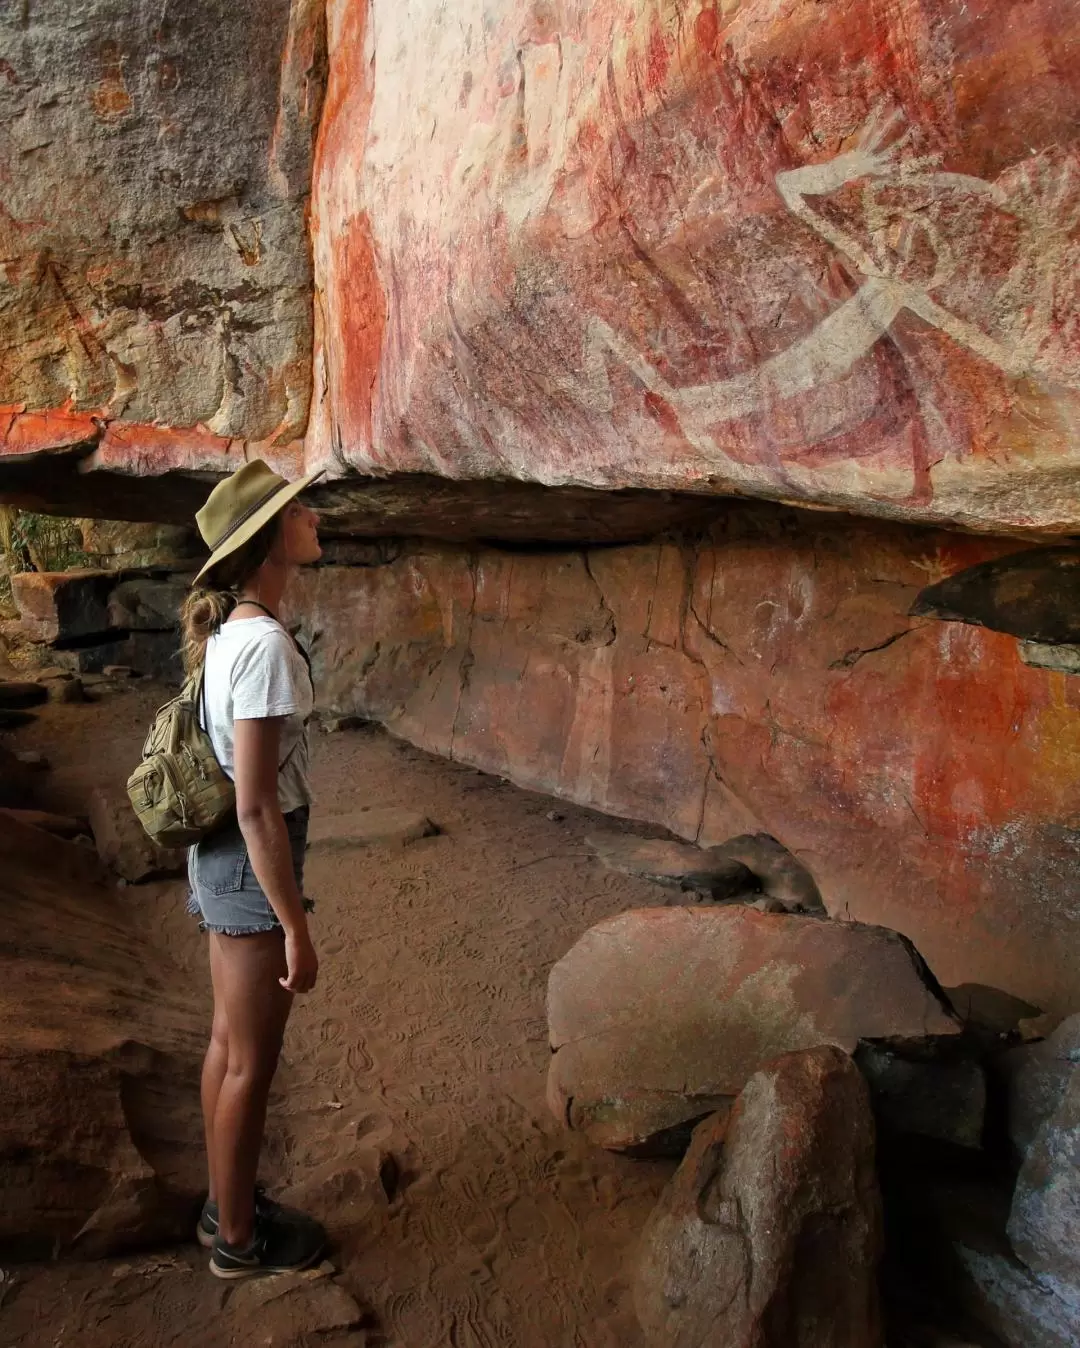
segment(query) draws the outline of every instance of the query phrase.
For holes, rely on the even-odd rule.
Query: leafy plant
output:
[[[11,506],[0,505],[0,606],[11,609],[13,605],[10,575],[27,571],[62,571],[86,564],[87,560],[82,548],[82,537],[78,522],[74,519],[26,512]]]

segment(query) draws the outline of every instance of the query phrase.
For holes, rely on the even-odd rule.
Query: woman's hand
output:
[[[319,965],[318,955],[311,940],[309,932],[305,928],[298,932],[290,932],[286,934],[285,947],[288,977],[279,979],[281,986],[292,993],[303,994],[311,991],[316,983]]]

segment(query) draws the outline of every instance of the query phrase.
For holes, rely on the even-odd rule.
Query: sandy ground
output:
[[[409,845],[309,853],[307,890],[318,901],[314,928],[323,963],[318,991],[297,1003],[289,1029],[264,1170],[275,1189],[327,1193],[327,1178],[354,1165],[370,1176],[372,1155],[389,1150],[402,1172],[389,1201],[367,1180],[351,1193],[338,1186],[331,1256],[342,1284],[370,1311],[363,1330],[339,1342],[402,1348],[633,1348],[641,1343],[628,1294],[635,1239],[672,1166],[617,1158],[588,1148],[552,1118],[543,1100],[548,1053],[544,1000],[548,969],[591,924],[621,909],[664,901],[656,888],[603,870],[582,845],[587,833],[612,822],[424,754],[371,728],[315,737],[314,782],[320,812],[393,806],[426,812],[443,832]],[[194,1244],[154,1256],[9,1269],[0,1285],[0,1343],[6,1348],[291,1342],[287,1337],[248,1337],[227,1310],[237,1292],[205,1272],[206,1256]],[[120,787],[134,760],[160,690],[140,683],[89,705],[49,707],[35,724],[4,737],[9,746],[43,749],[54,762],[47,789],[52,807],[83,813],[90,786],[103,780]],[[165,947],[190,977],[192,997],[209,1005],[204,939],[184,913],[182,885],[129,886],[123,898],[152,949]]]

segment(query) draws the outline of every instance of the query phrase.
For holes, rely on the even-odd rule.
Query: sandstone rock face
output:
[[[644,1230],[634,1299],[648,1343],[656,1348],[880,1348],[882,1342],[878,1311],[877,1264],[882,1252],[881,1215],[874,1161],[874,1130],[866,1086],[852,1062],[835,1048],[820,1048],[779,1058],[750,1078],[728,1120],[707,1120],[696,1129],[692,1145]]]
[[[551,972],[548,988],[548,1021],[552,1056],[547,1097],[554,1115],[598,1144],[614,1149],[635,1148],[712,1111],[737,1094],[757,1068],[780,1053],[827,1044],[852,1052],[860,1039],[910,1039],[957,1033],[958,1023],[925,980],[918,956],[898,934],[883,929],[789,915],[768,915],[739,907],[641,909],[607,920],[586,933]]]
[[[138,674],[151,674],[168,682],[180,682],[182,670],[179,656],[178,613],[188,587],[188,576],[105,570],[77,570],[59,573],[27,572],[12,576],[12,590],[20,615],[17,632],[25,640],[56,649],[47,652],[48,661],[61,660],[72,672],[101,673],[108,666],[126,666]]]
[[[3,431],[14,453],[108,443],[107,425],[122,417],[131,450],[144,456],[136,471],[154,471],[154,449],[169,442],[169,428],[202,428],[226,447],[233,436],[286,444],[304,431],[310,390],[311,272],[304,222],[313,133],[321,107],[324,29],[320,5],[310,0],[211,1],[174,10],[143,0],[119,6],[100,0],[42,0],[32,6],[6,7],[0,23],[3,56],[0,119],[8,131],[0,152],[3,185],[0,232],[7,284],[0,305],[0,402],[8,405]],[[171,436],[184,445],[186,467],[199,467],[197,437]]]
[[[4,1026],[0,1068],[0,1248],[8,1258],[47,1257],[58,1246],[91,1257],[151,1241],[189,1236],[193,1207],[205,1181],[199,1118],[198,1074],[205,1034],[203,1009],[193,1010],[191,991],[160,950],[148,962],[111,892],[97,883],[94,854],[0,818],[0,872],[3,876],[3,902],[0,906],[0,1013]]]
[[[1003,543],[747,505],[731,508],[705,541],[558,552],[523,552],[403,544],[380,565],[324,568],[304,575],[293,598],[303,637],[313,645],[319,691],[328,711],[375,718],[422,747],[606,812],[660,824],[705,848],[742,833],[769,832],[810,869],[830,912],[899,929],[912,939],[945,984],[987,983],[1062,1016],[1080,1004],[1080,783],[1076,775],[1078,687],[1067,677],[1020,662],[1015,637],[979,626],[909,616],[909,608],[928,582],[1009,550]]]
[[[1064,0],[1032,0],[1005,18],[989,3],[961,10],[943,0],[869,7],[857,0],[822,6],[791,0],[715,5],[512,4],[462,0],[450,25],[438,0],[412,0],[391,10],[330,0],[330,81],[316,164],[313,231],[320,314],[309,460],[467,476],[515,476],[607,486],[693,486],[836,504],[874,513],[1025,531],[1073,528],[1078,454],[1066,428],[1080,405],[1075,292],[1080,18]]]
[[[76,461],[106,480],[154,477],[159,511],[205,473],[233,469],[255,445],[293,467],[317,465],[485,479],[752,494],[992,530],[1041,533],[1076,529],[1077,452],[1069,432],[1080,394],[1076,341],[1077,79],[1080,21],[1066,0],[1030,0],[1016,13],[929,0],[869,8],[859,0],[715,5],[568,3],[523,8],[509,0],[461,0],[449,25],[439,0],[409,0],[391,8],[348,0],[212,1],[165,20],[148,0],[117,10],[101,0],[47,1],[3,18],[7,295],[2,305],[5,484],[78,508]],[[23,472],[25,455],[54,450],[53,480]],[[310,190],[315,306],[303,217]],[[83,479],[83,496],[102,514],[105,494]]]

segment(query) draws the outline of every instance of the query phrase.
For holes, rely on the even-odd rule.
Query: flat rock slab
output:
[[[747,896],[759,891],[787,910],[824,912],[823,900],[808,869],[771,834],[744,834],[705,850],[688,843],[615,834],[588,837],[587,844],[607,868],[720,900]]]
[[[0,709],[23,709],[35,706],[46,701],[48,697],[48,690],[35,682],[7,681],[0,681]]]
[[[391,808],[374,808],[345,814],[325,816],[317,814],[313,816],[309,837],[309,846],[330,849],[392,845],[403,845],[439,833],[439,827],[426,816],[414,811]]]
[[[35,809],[1,808],[0,813],[17,823],[66,839],[71,839],[82,836],[89,836],[91,832],[90,825],[86,820]]]
[[[708,1114],[739,1092],[758,1067],[782,1053],[829,1043],[851,1054],[861,1039],[915,1040],[958,1033],[959,1024],[926,976],[925,967],[909,941],[890,929],[787,914],[763,914],[747,907],[690,907],[632,910],[592,927],[552,970],[547,991],[551,1057],[547,1098],[554,1115],[598,1144],[616,1150],[643,1147],[667,1131]]]
[[[717,898],[751,894],[759,888],[751,871],[742,863],[728,858],[714,858],[709,852],[689,844],[669,840],[641,838],[622,834],[588,836],[586,844],[607,869],[648,880],[665,886],[707,894]]]
[[[708,1119],[695,1131],[692,1145],[645,1227],[634,1290],[637,1312],[651,1348],[881,1348],[876,1268],[882,1252],[881,1206],[874,1163],[874,1127],[867,1088],[853,1064],[839,1049],[824,1047],[781,1057],[750,1078],[729,1118]]]

